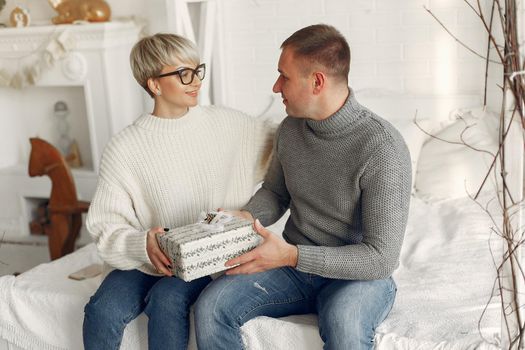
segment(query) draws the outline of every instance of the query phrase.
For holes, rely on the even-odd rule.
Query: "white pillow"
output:
[[[452,144],[431,137],[424,145],[420,153],[416,175],[415,185],[416,195],[426,200],[436,200],[463,197],[469,194],[474,195],[478,190],[483,181],[492,162],[493,156],[472,149],[464,145]],[[448,141],[461,142],[460,137],[466,126],[470,126],[463,134],[463,140],[468,144],[477,149],[485,150],[495,154],[498,148],[497,135],[497,121],[498,116],[492,113],[483,112],[479,109],[474,111],[459,111],[464,116],[451,125],[439,132],[435,136]],[[494,175],[491,174],[482,191],[494,191]]]
[[[408,147],[410,154],[412,169],[412,187],[414,193],[415,187],[416,170],[418,166],[418,161],[422,147],[428,137],[412,120],[402,119],[388,120],[402,135]],[[425,130],[431,129],[431,121],[427,120],[418,120],[418,125]]]
[[[441,128],[440,122],[433,117],[434,107],[434,100],[425,100],[424,98],[404,95],[397,93],[385,91],[360,91],[356,92],[358,102],[372,111],[382,118],[390,122],[402,135],[408,147],[410,153],[412,169],[412,188],[414,193],[414,187],[417,165],[421,149],[425,141],[430,137],[418,127],[414,122],[414,118],[417,116],[418,125],[425,130],[433,132]]]

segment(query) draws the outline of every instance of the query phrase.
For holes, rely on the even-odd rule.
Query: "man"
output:
[[[411,183],[411,166],[408,150],[401,136],[390,124],[359,104],[348,86],[350,51],[346,40],[335,28],[325,25],[314,25],[299,30],[283,42],[278,66],[279,76],[273,88],[273,92],[281,94],[288,116],[280,125],[274,143],[274,155],[262,187],[242,210],[236,214],[255,221],[254,227],[265,240],[260,246],[248,253],[227,262],[229,266],[237,265],[206,288],[196,304],[196,330],[199,349],[239,349],[243,347],[239,327],[256,316],[280,317],[292,314],[318,313],[320,334],[326,349],[372,349],[376,327],[385,319],[393,304],[396,288],[391,276],[397,266],[408,214]],[[288,208],[291,212],[283,233],[284,242],[263,227],[277,221]]]

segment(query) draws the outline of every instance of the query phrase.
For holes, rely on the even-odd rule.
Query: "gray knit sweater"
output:
[[[367,280],[387,278],[399,264],[399,255],[405,231],[409,207],[411,184],[411,163],[408,149],[400,133],[389,123],[358,103],[351,90],[349,96],[341,109],[327,119],[320,121],[290,117],[285,118],[280,126],[274,142],[274,156],[262,187],[244,208],[267,226],[278,220],[289,207],[290,215],[282,235],[286,241],[298,246],[298,270],[330,278]]]

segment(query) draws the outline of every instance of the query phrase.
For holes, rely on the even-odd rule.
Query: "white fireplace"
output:
[[[59,137],[54,109],[55,102],[64,101],[70,109],[67,118],[70,128],[69,136],[78,143],[83,166],[72,171],[80,198],[89,200],[95,190],[99,160],[104,147],[110,137],[137,118],[144,110],[144,94],[133,78],[129,65],[129,52],[139,36],[140,26],[131,21],[96,23],[78,25],[38,26],[23,28],[0,28],[0,214],[0,238],[5,232],[5,239],[12,240],[29,238],[28,225],[33,207],[38,200],[49,196],[51,185],[49,178],[30,178],[27,173],[28,156],[30,151],[29,138],[37,136],[47,140],[56,145]]]

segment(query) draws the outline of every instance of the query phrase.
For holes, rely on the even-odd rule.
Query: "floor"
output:
[[[48,262],[50,261],[47,243],[47,237],[43,236],[31,236],[30,238],[22,240],[12,241],[0,241],[0,276],[11,274],[20,274],[42,263]],[[83,228],[79,239],[77,242],[77,246],[82,246],[90,243],[90,238]]]

